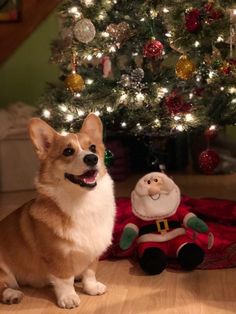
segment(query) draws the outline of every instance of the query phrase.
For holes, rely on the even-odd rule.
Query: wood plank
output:
[[[48,15],[62,0],[21,0],[21,18],[19,22],[5,23],[0,23],[0,64],[6,60],[15,50],[35,29]]]

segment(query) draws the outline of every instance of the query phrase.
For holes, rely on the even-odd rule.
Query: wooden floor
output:
[[[99,263],[98,272],[98,279],[108,286],[108,291],[105,295],[93,297],[83,294],[78,283],[77,289],[80,294],[81,302],[79,308],[72,310],[63,310],[56,307],[54,295],[50,288],[47,288],[39,290],[28,288],[23,289],[25,296],[21,304],[10,306],[0,304],[0,314],[58,314],[63,312],[89,314],[144,314],[148,313],[173,314],[205,314],[236,313],[236,269],[216,270],[200,270],[188,273],[186,272],[176,272],[172,270],[166,270],[161,275],[155,276],[147,276],[142,273],[136,264],[129,260],[119,260],[117,261],[103,261]],[[225,198],[236,200],[236,175],[206,177],[198,175],[175,175],[174,178],[180,187],[183,193],[196,197],[214,197]],[[15,208],[35,195],[35,191],[24,191],[26,192],[8,193],[4,193],[0,194],[0,220]],[[116,196],[128,196],[139,176],[132,176],[124,182],[116,184]]]

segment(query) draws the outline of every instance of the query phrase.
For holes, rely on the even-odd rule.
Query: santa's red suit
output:
[[[194,214],[188,211],[186,207],[179,206],[174,214],[168,217],[158,220],[152,220],[146,221],[139,218],[133,214],[130,218],[130,223],[124,227],[130,227],[138,231],[138,236],[137,241],[138,247],[138,251],[139,257],[143,255],[144,250],[151,247],[156,247],[162,249],[165,254],[170,257],[176,257],[180,248],[185,244],[193,242],[193,238],[188,234],[186,234],[186,224],[189,218],[195,216]]]

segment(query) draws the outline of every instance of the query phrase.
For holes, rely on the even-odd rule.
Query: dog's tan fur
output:
[[[40,287],[50,284],[54,286],[58,305],[65,308],[72,308],[79,305],[79,298],[74,289],[73,285],[75,277],[81,275],[85,291],[92,295],[104,293],[106,289],[104,285],[96,281],[95,275],[96,261],[111,242],[111,236],[114,220],[115,209],[112,182],[109,177],[103,162],[104,156],[104,146],[102,140],[102,125],[100,119],[93,115],[89,115],[84,122],[81,131],[77,134],[60,135],[39,118],[32,119],[29,126],[30,135],[41,163],[37,183],[38,197],[24,205],[0,222],[0,297],[3,303],[15,303],[20,301],[22,294],[19,290],[19,285],[28,285]],[[64,177],[65,170],[80,175],[87,168],[78,157],[88,151],[91,144],[95,144],[99,160],[97,168],[98,170],[97,187],[89,190],[67,181]],[[62,153],[66,147],[72,147],[76,150],[73,156],[66,157]],[[91,199],[91,211],[88,203]],[[101,214],[101,224],[99,220]]]

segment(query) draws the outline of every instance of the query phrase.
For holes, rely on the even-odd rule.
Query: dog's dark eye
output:
[[[63,155],[69,157],[67,156],[72,156],[74,154],[75,150],[72,148],[65,148],[63,152]]]
[[[158,182],[158,179],[154,179],[155,182]]]
[[[89,150],[94,153],[96,153],[96,146],[93,144],[89,146]]]
[[[146,182],[149,184],[151,184],[151,181],[149,180]]]

